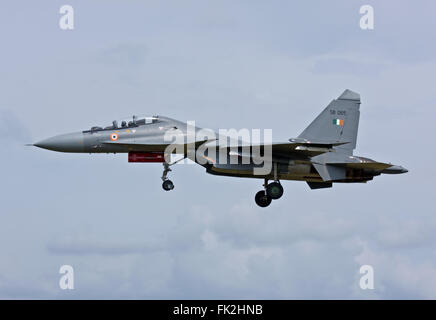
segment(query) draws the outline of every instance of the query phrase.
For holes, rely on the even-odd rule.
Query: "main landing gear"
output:
[[[276,200],[280,198],[283,194],[284,190],[282,186],[278,180],[268,184],[268,179],[265,179],[264,186],[265,190],[262,190],[256,193],[255,197],[255,201],[258,206],[262,207],[266,207],[270,205],[272,201],[272,200]]]

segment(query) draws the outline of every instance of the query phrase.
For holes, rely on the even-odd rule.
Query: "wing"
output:
[[[389,164],[375,161],[370,159],[359,157],[348,158],[348,162],[339,161],[330,161],[322,163],[318,162],[314,162],[312,163],[315,168],[323,180],[324,181],[332,181],[345,179],[347,170],[348,169],[378,172],[381,172],[387,168],[391,167],[393,164]]]
[[[249,157],[253,158],[253,154],[252,150],[256,148],[260,151],[260,154],[265,154],[265,150],[271,149],[273,161],[288,163],[289,158],[302,159],[308,159],[314,156],[329,152],[334,152],[335,150],[333,147],[348,143],[346,142],[333,142],[311,141],[302,141],[302,139],[290,139],[290,142],[282,142],[267,144],[243,144],[218,147],[221,149],[225,148],[230,155],[236,154],[242,157]],[[244,148],[251,151],[249,152],[244,152]]]

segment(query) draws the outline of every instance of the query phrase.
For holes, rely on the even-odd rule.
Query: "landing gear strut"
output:
[[[283,194],[284,190],[282,186],[279,181],[280,180],[276,180],[273,182],[268,184],[268,179],[265,179],[264,186],[265,190],[262,190],[256,193],[255,200],[256,204],[261,207],[266,207],[270,205],[272,201],[272,200],[276,200],[280,198]]]
[[[162,177],[161,178],[163,182],[162,184],[162,188],[166,191],[170,191],[174,189],[174,185],[172,181],[167,178],[168,173],[171,171],[170,166],[171,166],[185,159],[186,156],[185,156],[172,163],[165,162],[167,161],[163,162],[163,164],[164,168]],[[169,154],[165,155],[165,159],[171,159]]]
[[[163,180],[162,187],[165,191],[169,191],[173,189],[174,189],[174,185],[172,181],[167,178],[167,176],[168,172],[172,171],[169,167],[170,165],[166,162],[163,163],[164,169],[163,174],[161,178]]]

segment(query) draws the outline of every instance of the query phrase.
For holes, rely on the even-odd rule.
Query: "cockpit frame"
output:
[[[91,127],[91,129],[82,131],[84,133],[91,133],[104,131],[115,130],[126,129],[138,127],[140,126],[152,124],[160,122],[159,118],[158,116],[146,117],[139,117],[135,115],[133,117],[128,119],[124,119],[120,121],[115,120],[113,121],[111,126],[104,127],[96,126]]]

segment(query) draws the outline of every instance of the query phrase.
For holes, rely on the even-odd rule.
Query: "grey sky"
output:
[[[433,205],[435,168],[434,163],[434,85],[436,81],[436,25],[434,1],[222,1],[71,1],[66,2],[75,8],[75,31],[61,31],[58,26],[60,1],[3,1],[0,5],[0,139],[1,143],[0,298],[436,298],[436,213]],[[84,129],[137,113],[165,115],[182,120],[194,120],[204,128],[273,128],[274,141],[297,136],[320,111],[346,88],[359,92],[363,98],[356,154],[405,166],[409,174],[377,177],[367,184],[336,185],[330,190],[311,191],[304,182],[284,182],[285,196],[265,210],[255,206],[254,195],[263,181],[210,176],[200,166],[180,165],[170,174],[176,189],[168,194],[160,188],[161,165],[128,164],[126,155],[79,155],[54,153],[22,145],[60,133]],[[375,6],[375,31],[362,31],[359,27],[359,7],[365,3]],[[59,289],[59,266],[70,263],[75,269],[75,290],[67,292]],[[374,265],[376,290],[362,291],[359,287],[359,267],[364,264]]]

